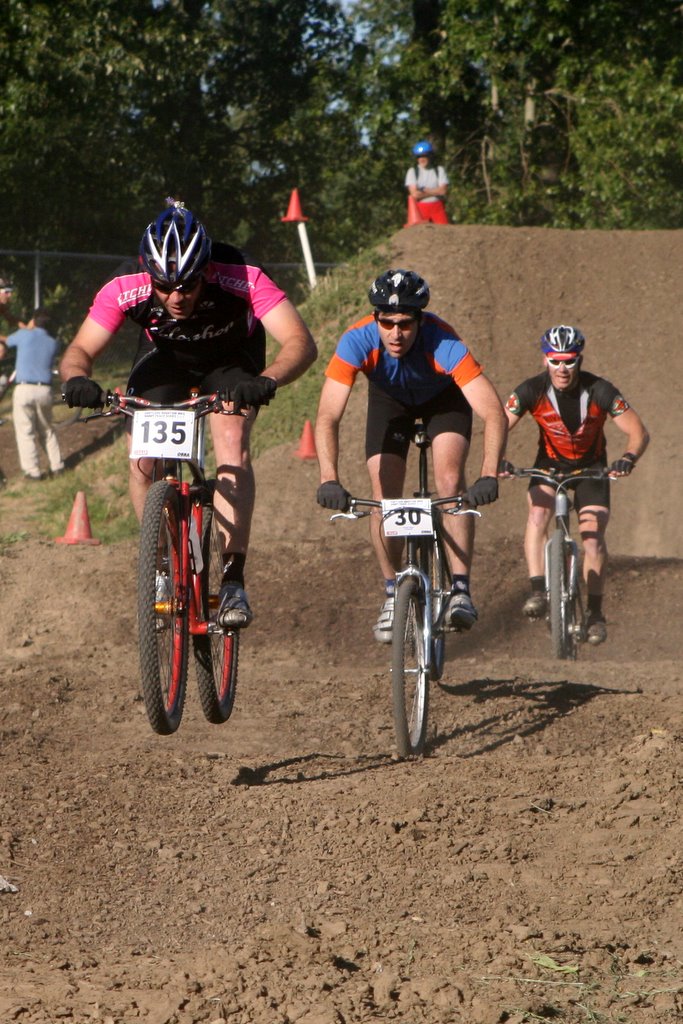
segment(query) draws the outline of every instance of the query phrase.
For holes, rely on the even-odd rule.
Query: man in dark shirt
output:
[[[609,417],[626,436],[626,452],[609,466],[609,476],[628,476],[648,445],[649,436],[639,416],[610,382],[581,369],[585,339],[579,328],[560,324],[546,331],[540,340],[544,359],[544,372],[523,382],[510,396],[506,404],[509,429],[513,429],[525,413],[530,413],[539,425],[539,446],[534,467],[565,472],[607,466],[604,424]],[[605,642],[607,631],[602,605],[607,558],[605,535],[610,513],[610,487],[608,479],[580,480],[573,489],[584,553],[583,576],[586,584],[588,609],[587,638],[593,644]],[[524,545],[531,587],[522,611],[530,618],[543,617],[546,612],[544,553],[547,531],[554,511],[554,491],[553,486],[531,480],[528,497],[529,510]]]

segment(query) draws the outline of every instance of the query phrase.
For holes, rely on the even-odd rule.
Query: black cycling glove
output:
[[[498,473],[499,476],[509,476],[514,475],[515,469],[514,465],[510,461],[506,459],[502,459],[499,466]]]
[[[345,511],[348,509],[351,497],[350,493],[337,481],[327,481],[320,485],[317,492],[317,502],[324,508],[341,511]]]
[[[621,476],[625,476],[630,474],[635,466],[637,459],[632,453],[626,452],[622,457],[614,461],[609,468],[608,472],[617,474]]]
[[[96,408],[104,405],[105,393],[95,381],[86,376],[74,376],[62,384],[62,396],[65,403],[71,408],[77,407]]]
[[[497,500],[498,496],[498,478],[491,476],[485,476],[478,479],[466,492],[465,497],[468,503],[475,508],[481,505],[489,504]]]
[[[229,392],[229,401],[232,401],[237,410],[248,406],[256,408],[269,403],[276,393],[277,384],[274,379],[264,376],[259,376],[238,382]]]

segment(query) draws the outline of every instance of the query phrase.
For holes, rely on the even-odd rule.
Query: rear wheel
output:
[[[552,646],[554,657],[563,660],[576,658],[575,616],[578,612],[576,596],[570,593],[571,585],[569,555],[563,532],[558,528],[550,538],[548,556],[550,619]]]
[[[423,640],[424,607],[417,580],[406,576],[399,584],[396,592],[392,644],[392,690],[394,722],[398,751],[403,758],[423,753],[427,728],[429,689],[429,667],[426,663]]]
[[[155,732],[166,735],[178,729],[183,712],[186,690],[188,647],[188,621],[183,579],[179,498],[176,489],[165,481],[158,481],[150,487],[145,504],[141,527],[138,569],[138,621],[142,693],[149,722]]]
[[[239,630],[223,631],[217,627],[218,598],[222,576],[222,545],[211,503],[205,503],[202,507],[202,554],[203,558],[201,618],[208,623],[208,633],[192,636],[197,682],[202,710],[207,720],[213,724],[222,724],[230,717],[234,705],[237,683],[239,644]]]

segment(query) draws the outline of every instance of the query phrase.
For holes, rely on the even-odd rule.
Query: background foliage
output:
[[[281,223],[292,187],[299,187],[315,260],[341,262],[400,227],[405,218],[404,178],[414,140],[430,137],[451,177],[448,211],[459,222],[637,229],[683,227],[683,89],[682,10],[679,0],[392,0],[247,0],[6,0],[0,32],[0,175],[5,186],[0,248],[105,253],[134,252],[144,225],[158,212],[167,193],[181,197],[203,218],[213,236],[244,245],[265,263],[302,260],[294,226]],[[77,287],[91,295],[93,272],[69,263],[49,285],[52,304],[64,303]],[[96,284],[111,268],[100,265]]]

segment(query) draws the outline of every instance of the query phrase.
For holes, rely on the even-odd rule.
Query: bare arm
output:
[[[338,481],[339,428],[351,391],[351,387],[328,378],[322,388],[315,425],[315,441],[320,471],[321,483],[333,480]]]
[[[441,197],[446,195],[448,190],[448,185],[444,184],[433,188],[419,188],[415,185],[411,185],[407,186],[410,195],[417,200],[423,199],[429,196],[437,196]]]
[[[627,451],[638,459],[645,451],[649,443],[649,434],[640,417],[633,408],[629,408],[619,416],[615,417],[612,421],[618,429],[622,431],[627,437]]]
[[[483,456],[480,476],[497,477],[499,465],[505,450],[508,428],[506,414],[497,392],[487,377],[481,374],[462,387],[462,392],[475,413],[484,423]]]
[[[65,381],[76,376],[91,376],[94,361],[104,350],[110,342],[114,335],[91,318],[87,317],[79,329],[76,336],[67,348],[63,356],[59,367],[61,379]]]
[[[272,362],[265,368],[262,374],[275,380],[279,386],[287,384],[301,376],[317,357],[317,348],[310,332],[296,309],[290,301],[285,299],[267,313],[262,319],[263,326],[281,347]]]

